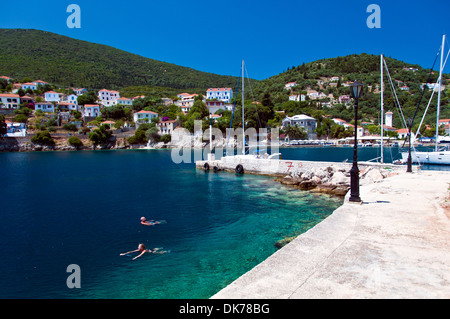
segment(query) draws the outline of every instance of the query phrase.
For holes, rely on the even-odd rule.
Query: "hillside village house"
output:
[[[85,104],[84,107],[83,116],[86,117],[98,117],[100,114],[100,106],[95,104]]]
[[[133,102],[133,100],[129,98],[122,97],[118,99],[117,100],[117,105],[130,106],[132,106]]]
[[[192,107],[195,101],[195,98],[199,95],[197,94],[189,94],[183,93],[176,96],[180,97],[180,99],[174,102],[174,104],[179,107],[181,107],[181,108],[184,113],[188,113]]]
[[[282,121],[282,125],[283,127],[290,126],[296,126],[303,127],[306,131],[308,133],[308,137],[309,139],[310,135],[316,134],[314,132],[317,126],[317,121],[316,119],[303,114],[299,115],[296,115],[292,117],[288,117],[288,116],[284,119]]]
[[[23,90],[31,89],[32,90],[37,90],[37,84],[35,83],[22,83],[22,85],[21,85]]]
[[[4,79],[4,80],[8,81],[8,83],[12,81],[13,80],[9,77],[5,76],[0,76],[0,79]]]
[[[343,104],[345,103],[349,103],[351,101],[351,97],[348,95],[342,95],[337,99],[339,99],[339,103]]]
[[[68,103],[75,104],[77,105],[78,103],[78,99],[77,101],[78,96],[75,94],[71,94],[67,96],[66,100]]]
[[[5,122],[7,126],[7,131],[6,136],[9,137],[25,137],[27,133],[26,123],[21,123],[11,122],[7,120],[5,120]]]
[[[117,101],[120,97],[120,93],[117,91],[103,89],[98,92],[98,97],[101,102],[102,105],[105,106],[110,106],[118,104],[117,103]]]
[[[153,118],[157,118],[158,116],[158,114],[154,112],[150,111],[141,110],[141,111],[134,113],[133,117],[134,121],[137,125],[144,123],[150,123]]]
[[[214,114],[216,112],[220,109],[225,109],[225,103],[222,101],[206,101],[206,106],[208,109],[210,114]]]
[[[289,97],[289,101],[294,101],[299,102],[304,101],[306,100],[306,96],[302,94],[297,94],[299,95],[290,95]]]
[[[40,110],[44,112],[49,112],[53,113],[55,112],[55,108],[53,104],[54,103],[48,102],[36,102],[35,105],[35,110]]]
[[[230,103],[230,102],[233,97],[233,92],[231,88],[209,88],[206,95],[206,99],[211,100],[217,100],[222,101],[226,103]]]
[[[403,128],[395,131],[398,135],[398,138],[401,139],[406,139],[408,135],[409,130],[407,128]],[[416,138],[415,137],[415,133],[413,132],[411,132],[411,139],[413,142]]]
[[[296,82],[288,82],[290,83],[286,83],[284,87],[286,90],[289,90],[298,85]]]
[[[58,105],[59,110],[64,111],[78,111],[78,105],[73,103],[67,102],[59,102]]]
[[[161,122],[157,123],[157,126],[159,130],[159,134],[162,135],[168,134],[172,134],[174,130],[177,126],[177,121],[175,120],[169,120],[165,121],[159,121]]]
[[[342,126],[347,129],[348,128],[353,128],[354,130],[354,125],[346,122],[346,121],[343,120],[338,118],[333,118],[332,121],[337,124]],[[357,136],[360,137],[364,136],[364,129],[360,126],[358,126],[357,129]]]
[[[85,88],[72,88],[72,89],[77,96],[82,95],[88,92],[87,91]]]
[[[6,93],[8,94],[0,94],[0,98],[1,108],[10,109],[14,109],[18,107],[20,103],[20,96],[17,94],[12,94]]]
[[[20,98],[20,102],[23,103],[34,103],[34,98],[30,97],[26,95],[25,95],[21,97]]]
[[[44,98],[46,102],[50,102],[54,101],[55,102],[59,102],[60,100],[60,94],[56,92],[52,91],[49,91],[44,93]]]

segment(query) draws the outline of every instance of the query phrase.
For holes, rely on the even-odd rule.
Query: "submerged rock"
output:
[[[291,237],[286,237],[276,242],[275,242],[274,246],[277,248],[281,248],[287,244],[289,243],[297,237],[293,236]]]

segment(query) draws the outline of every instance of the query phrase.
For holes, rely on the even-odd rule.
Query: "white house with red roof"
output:
[[[6,93],[4,94],[0,94],[0,100],[1,108],[12,109],[14,109],[18,107],[21,102],[20,101],[20,96],[17,94]]]
[[[135,123],[138,124],[146,123],[150,123],[153,118],[157,118],[158,116],[158,114],[154,112],[150,111],[141,110],[141,111],[134,113],[133,118]]]
[[[115,105],[117,104],[117,100],[120,98],[120,94],[118,91],[103,89],[98,92],[98,97],[101,102],[102,105],[105,106],[110,106]]]
[[[60,99],[60,94],[56,92],[52,91],[49,91],[44,93],[44,97],[45,101],[50,102],[58,102],[62,99]]]
[[[72,88],[72,89],[77,96],[82,95],[88,92],[87,91],[85,88]]]
[[[44,86],[49,84],[48,82],[41,80],[37,80],[33,82],[37,86],[39,85]]]
[[[48,112],[53,113],[55,112],[55,108],[53,103],[49,102],[36,102],[35,105],[35,111],[40,110],[44,112]]]
[[[157,123],[157,126],[159,130],[159,134],[162,135],[168,134],[172,134],[174,130],[177,126],[177,120],[168,120],[166,121],[159,121],[161,122]]]
[[[9,82],[13,81],[12,80],[12,78],[5,76],[0,76],[0,79],[3,79]]]
[[[22,83],[21,85],[23,90],[31,89],[32,90],[37,90],[37,84],[34,82],[30,82],[28,83]]]
[[[233,92],[231,88],[209,88],[206,95],[206,99],[211,100],[215,99],[223,102],[228,103],[232,100],[233,96]]]
[[[94,104],[86,104],[85,106],[84,104],[83,116],[86,117],[98,117],[100,114],[100,105]]]
[[[298,85],[296,82],[288,82],[290,83],[286,83],[284,88],[287,90],[289,90]]]
[[[118,99],[117,98],[117,103],[118,105],[131,106],[133,103],[133,99],[129,98],[121,97]]]
[[[5,122],[7,126],[7,132],[5,136],[12,137],[25,137],[27,133],[27,128],[25,123],[13,122],[6,120],[5,121]]]

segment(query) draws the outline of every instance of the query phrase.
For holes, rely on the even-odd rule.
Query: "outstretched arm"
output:
[[[121,253],[120,256],[127,255],[127,254],[139,251],[138,249],[124,253]]]
[[[141,252],[142,253],[132,259],[133,260],[134,260],[140,257],[148,251],[146,250],[145,250]]]

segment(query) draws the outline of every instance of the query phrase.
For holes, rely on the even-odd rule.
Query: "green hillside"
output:
[[[334,100],[340,96],[350,94],[350,89],[345,83],[356,79],[364,84],[364,94],[360,101],[360,116],[363,121],[372,121],[378,124],[380,108],[380,55],[363,54],[324,59],[291,67],[284,72],[259,82],[256,87],[255,93],[260,99],[264,96],[269,97],[274,106],[275,110],[282,110],[291,115],[304,113],[319,118],[319,114],[340,118],[350,122],[354,117],[351,105],[333,104],[331,108],[325,105],[333,99],[328,98],[317,100],[308,99],[301,103],[289,101],[289,94],[306,94],[307,90],[314,90],[327,95],[333,95]],[[421,84],[426,82],[430,74],[430,70],[426,70],[421,67],[391,58],[385,58],[399,100],[406,118],[413,116],[422,94]],[[401,127],[400,116],[393,92],[390,87],[388,76],[385,70],[384,83],[385,87],[384,96],[384,103],[385,111],[391,110],[394,114],[394,126]],[[448,85],[442,97],[441,118],[450,118],[450,107],[448,99],[450,92]],[[433,90],[427,89],[422,99],[421,106],[416,118],[415,123],[420,120]],[[427,114],[426,123],[431,124],[435,123],[437,94],[434,94],[434,101]],[[299,84],[292,90],[285,90],[284,85],[289,82],[295,82]],[[439,72],[434,72],[430,78],[430,83],[435,83]],[[335,76],[340,78],[338,83],[331,84],[330,78]],[[448,84],[450,75],[444,73],[444,85]],[[401,90],[400,86],[407,86],[409,90]]]
[[[211,87],[234,87],[237,82],[237,78],[198,71],[193,69],[150,59],[107,46],[74,39],[45,31],[22,29],[0,29],[0,75],[4,75],[18,79],[24,78],[39,79],[62,86],[84,87],[90,89],[118,89],[129,86],[153,86],[166,87],[183,90],[191,88],[205,89]]]

